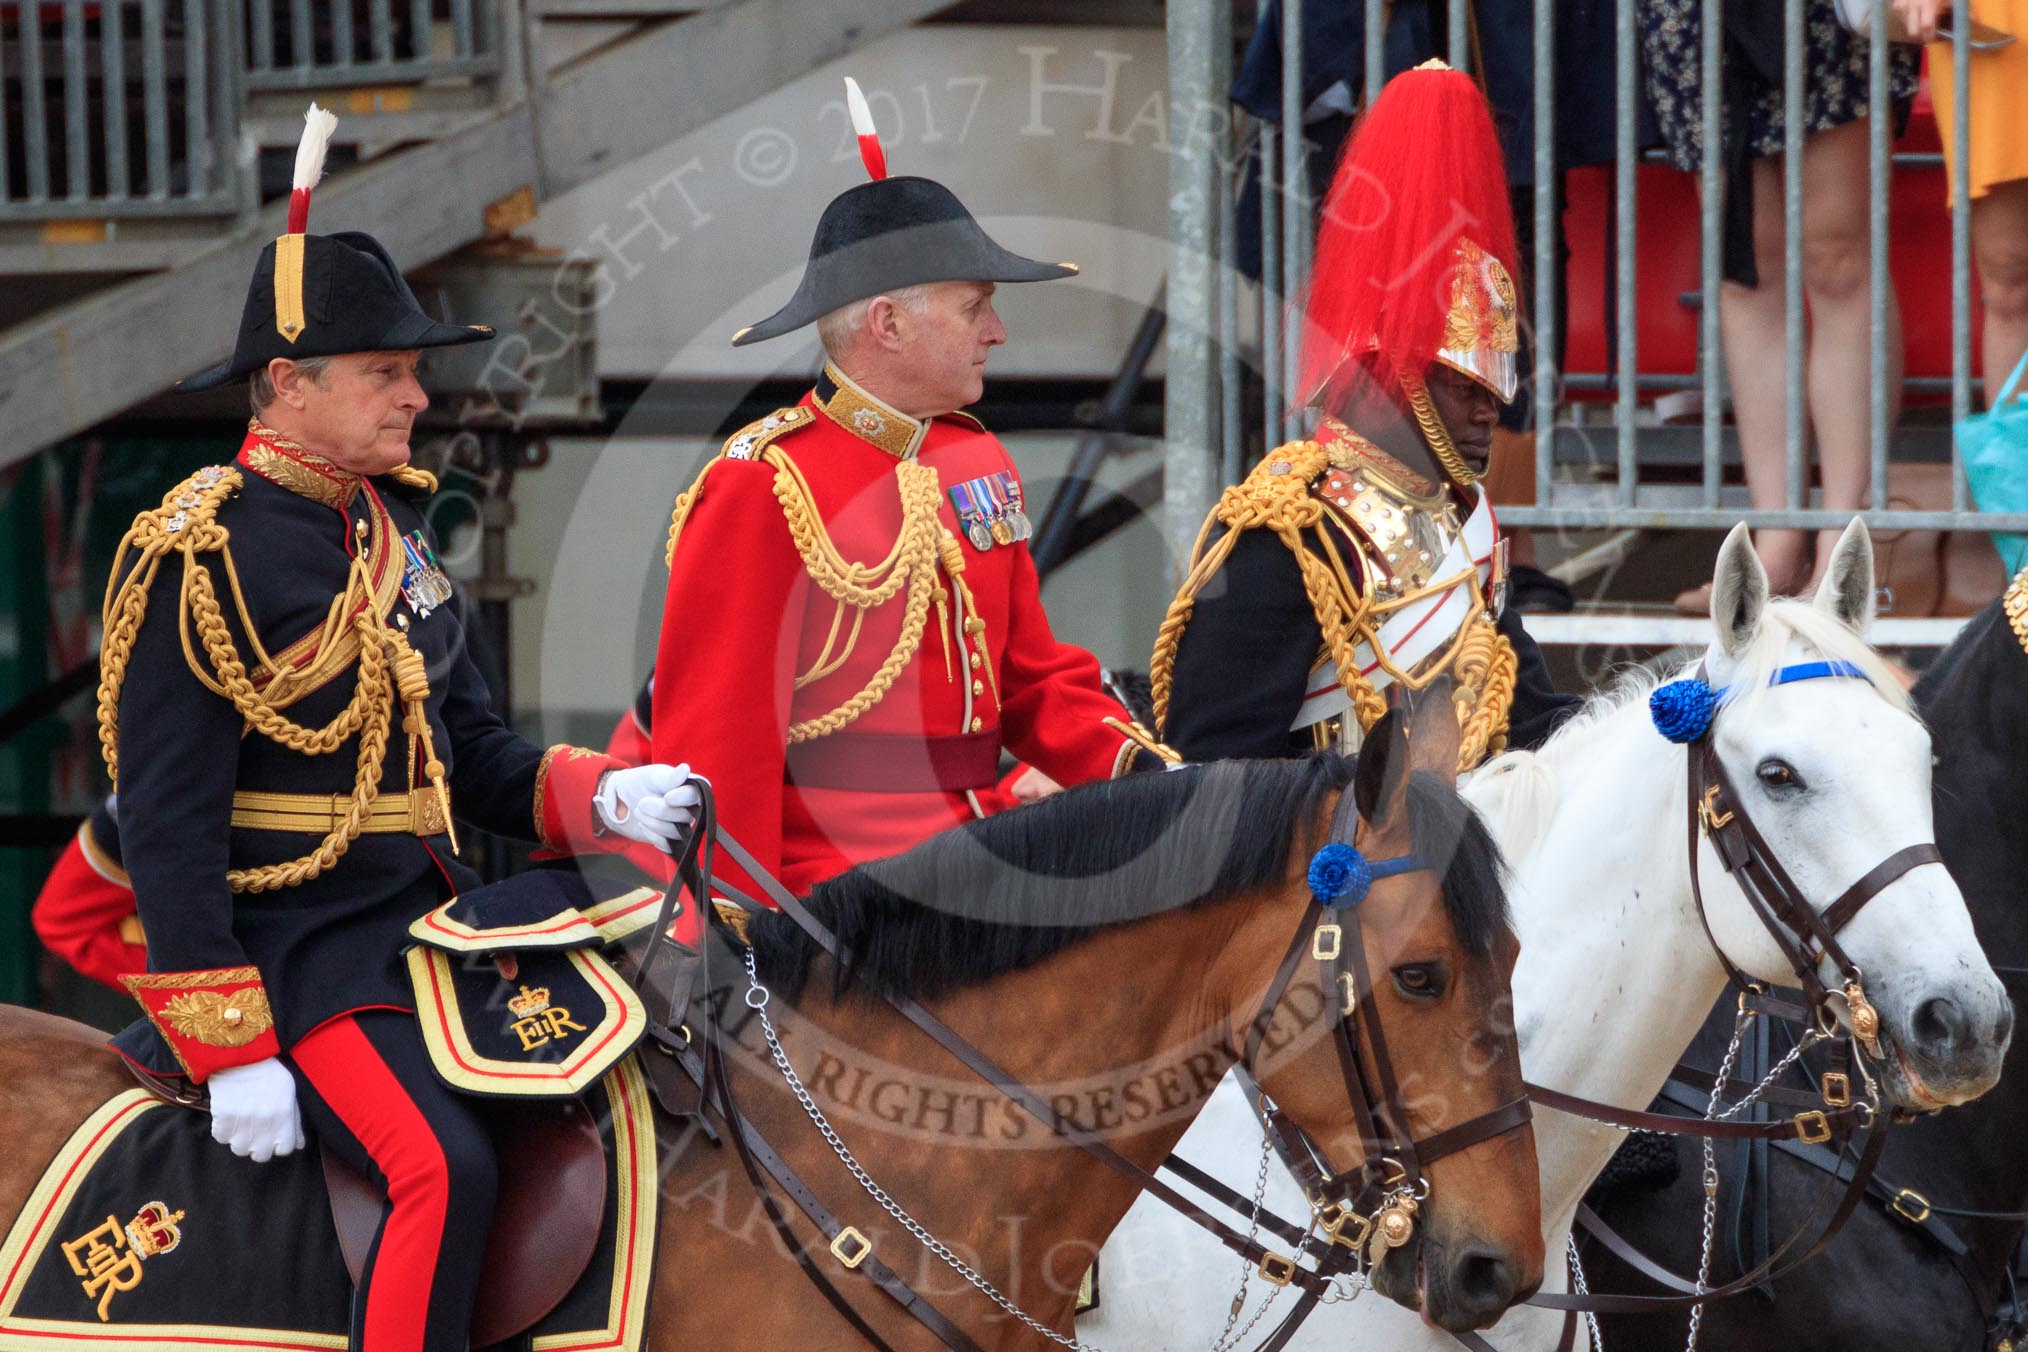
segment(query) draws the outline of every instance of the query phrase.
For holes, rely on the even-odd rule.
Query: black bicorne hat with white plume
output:
[[[908,286],[941,281],[1031,282],[1069,277],[1078,272],[1075,264],[1041,262],[1012,253],[992,240],[950,189],[925,177],[888,177],[885,160],[867,104],[855,80],[846,78],[847,105],[870,181],[847,190],[825,207],[817,226],[805,272],[790,302],[773,315],[739,331],[732,340],[737,347],[791,332],[848,303]]]
[[[313,103],[306,115],[306,128],[298,149],[286,230],[263,249],[250,284],[232,357],[178,383],[178,390],[199,391],[242,379],[279,357],[299,359],[352,353],[440,347],[487,340],[494,336],[491,327],[440,322],[424,311],[387,250],[371,236],[357,231],[315,236],[307,232],[310,197],[322,174],[328,144],[338,122],[334,115]]]

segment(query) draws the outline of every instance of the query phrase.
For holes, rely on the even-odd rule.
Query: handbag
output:
[[[2028,396],[2020,392],[2024,372],[2028,372],[2028,351],[2024,353],[1987,412],[1966,417],[1956,424],[1955,433],[1971,493],[1979,510],[1989,512],[2028,512]],[[1996,532],[1992,535],[2009,577],[2018,572],[2028,557],[2028,535]]]

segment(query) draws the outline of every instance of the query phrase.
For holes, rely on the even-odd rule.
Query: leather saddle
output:
[[[470,1342],[475,1349],[504,1341],[536,1325],[569,1294],[594,1257],[606,1199],[608,1166],[600,1133],[591,1113],[575,1100],[489,1104],[488,1114],[499,1163],[499,1190],[475,1305]],[[356,1286],[381,1221],[385,1191],[328,1150],[321,1157],[335,1226],[348,1271]]]

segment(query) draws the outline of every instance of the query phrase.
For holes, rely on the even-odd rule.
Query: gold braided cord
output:
[[[1458,768],[1462,774],[1505,749],[1518,665],[1511,643],[1499,633],[1492,618],[1482,610],[1470,618],[1453,644],[1453,693],[1461,728]]]
[[[439,481],[434,474],[411,464],[405,463],[388,472],[390,478],[406,486],[419,489],[426,494],[432,494],[437,491]]]
[[[2024,653],[2028,655],[2028,566],[2024,566],[2011,581],[2003,596],[2003,607],[2013,632]]]
[[[941,589],[937,580],[944,531],[938,516],[941,489],[934,470],[910,460],[896,464],[895,475],[903,519],[894,543],[885,557],[873,565],[845,560],[828,534],[807,480],[786,453],[770,446],[761,457],[776,470],[773,488],[793,542],[810,577],[840,608],[818,662],[796,680],[797,689],[841,668],[856,646],[865,612],[906,592],[900,635],[882,664],[859,691],[827,713],[791,724],[787,735],[791,744],[827,735],[847,726],[884,697],[920,648],[932,599]],[[855,613],[850,632],[842,643],[834,642],[843,613],[849,606]],[[688,513],[679,501],[679,517]]]
[[[1426,385],[1419,379],[1403,381],[1412,410],[1427,443],[1447,474],[1460,486],[1470,486],[1478,482],[1478,477],[1462,459],[1448,430],[1442,422],[1429,398]]]
[[[378,793],[397,686],[390,664],[406,649],[420,672],[420,658],[384,623],[362,561],[354,559],[346,587],[329,612],[324,633],[331,638],[342,622],[357,638],[356,690],[344,709],[322,728],[309,728],[286,717],[249,674],[225,619],[210,572],[198,555],[217,554],[223,562],[237,611],[264,663],[231,559],[226,528],[215,521],[217,508],[244,483],[238,471],[226,470],[191,478],[166,495],[162,507],[141,514],[118,548],[105,604],[98,717],[102,753],[117,789],[118,706],[133,648],[162,562],[172,553],[182,556],[183,570],[178,590],[178,624],[187,665],[204,687],[229,699],[249,729],[284,747],[308,755],[330,754],[356,734],[360,745],[349,811],[310,853],[283,863],[227,871],[227,885],[235,892],[260,892],[306,883],[332,867],[360,835]],[[204,652],[201,662],[189,639],[192,625]],[[410,699],[410,718],[421,719],[420,699]],[[140,555],[130,570],[124,566],[130,551]],[[431,756],[440,791],[442,766]],[[412,696],[413,675],[399,693]],[[419,691],[427,698],[426,676]]]
[[[1329,467],[1328,452],[1312,440],[1279,446],[1240,483],[1227,488],[1202,526],[1193,547],[1191,565],[1159,628],[1150,666],[1151,688],[1158,738],[1163,734],[1173,682],[1175,656],[1201,590],[1222,569],[1245,529],[1270,529],[1301,559],[1310,552],[1303,547],[1302,533],[1316,526],[1324,513],[1324,505],[1309,492],[1309,484]],[[1215,524],[1227,528],[1214,542],[1210,537]]]
[[[1190,569],[1159,629],[1150,669],[1157,737],[1163,736],[1173,687],[1175,657],[1201,590],[1226,562],[1245,529],[1271,529],[1294,555],[1328,656],[1335,662],[1361,728],[1370,729],[1388,709],[1385,696],[1360,675],[1359,647],[1364,643],[1385,663],[1387,658],[1377,633],[1389,614],[1443,587],[1439,586],[1381,601],[1355,578],[1325,518],[1326,508],[1310,486],[1329,466],[1328,452],[1312,440],[1278,447],[1239,484],[1227,489],[1199,532]],[[1472,575],[1473,610],[1441,661],[1415,675],[1416,689],[1449,672],[1461,725],[1459,771],[1472,768],[1504,745],[1517,665],[1511,645],[1497,632]],[[1408,685],[1407,675],[1389,667],[1389,673]],[[1210,539],[1215,524],[1226,528],[1216,540]]]

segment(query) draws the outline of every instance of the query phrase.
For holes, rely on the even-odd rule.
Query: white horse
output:
[[[1537,753],[1510,753],[1474,774],[1465,794],[1488,819],[1516,876],[1510,893],[1523,949],[1512,980],[1524,1068],[1529,1081],[1623,1107],[1646,1108],[1722,991],[1726,976],[1698,917],[1688,870],[1686,752],[1655,731],[1646,702],[1655,677],[1638,675],[1592,702]],[[1728,535],[1714,567],[1714,640],[1703,658],[1708,681],[1731,692],[1712,729],[1720,759],[1755,822],[1803,893],[1820,910],[1892,852],[1931,839],[1930,740],[1899,685],[1860,638],[1874,610],[1873,553],[1862,521],[1846,529],[1815,603],[1769,599],[1766,576],[1741,526]],[[1931,1109],[1972,1099],[1996,1083],[2011,1030],[2011,1007],[1977,942],[1959,890],[1941,865],[1907,871],[1869,902],[1839,935],[1883,1020],[1884,1094],[1906,1108]],[[1201,1349],[1226,1322],[1238,1261],[1150,1199],[1141,1199],[1101,1252],[1100,1308],[1079,1321],[1079,1337],[1109,1349]],[[1625,1137],[1617,1130],[1542,1109],[1535,1119],[1550,1290],[1568,1290],[1564,1248],[1582,1194]],[[1314,1310],[1292,1347],[1452,1351],[1458,1344],[1401,1307],[1370,1298]],[[1733,963],[1760,980],[1794,984],[1789,965],[1705,840],[1699,842],[1701,883],[1713,937]],[[1250,1196],[1261,1130],[1235,1084],[1227,1080],[1177,1150]],[[1561,1313],[1517,1306],[1485,1335],[1502,1352],[1554,1349],[1562,1330]],[[1770,675],[1792,663],[1849,662],[1865,676],[1769,684]],[[1308,1209],[1293,1179],[1270,1169],[1269,1208],[1300,1223]],[[1286,1294],[1254,1328],[1255,1339],[1294,1303]],[[1244,1324],[1269,1288],[1255,1277]]]

